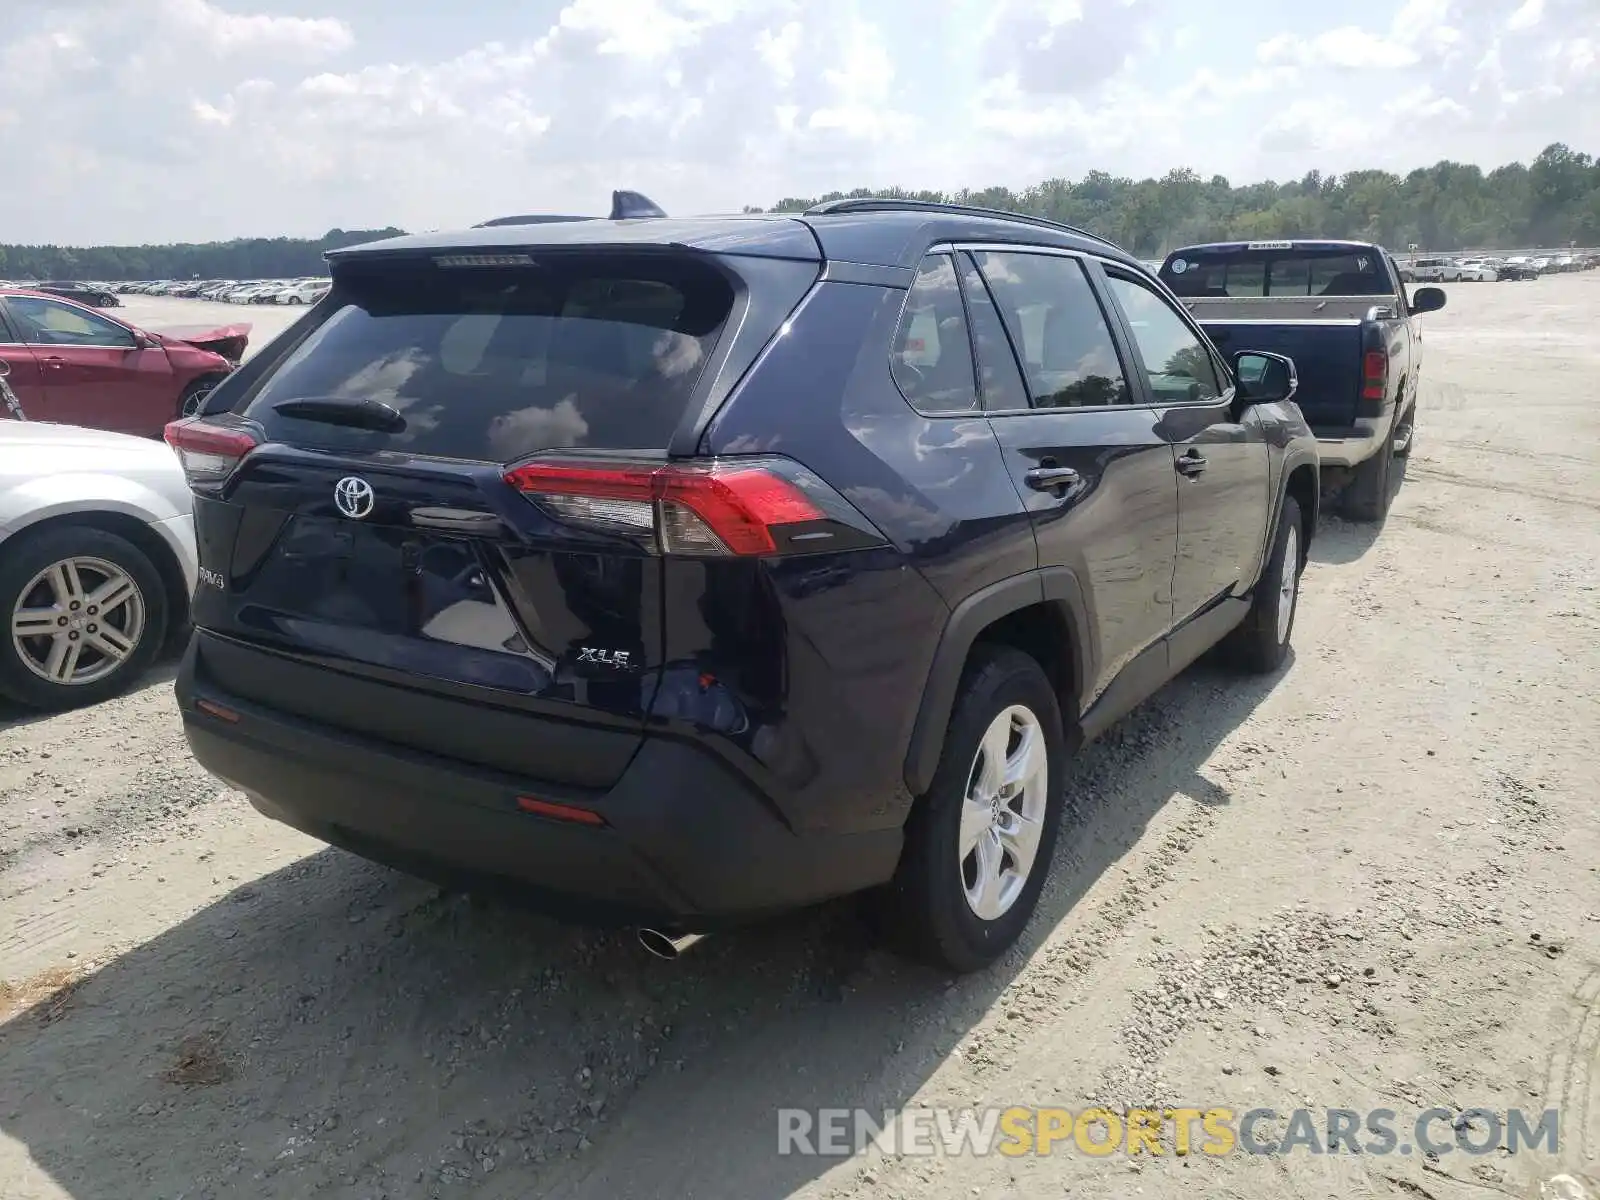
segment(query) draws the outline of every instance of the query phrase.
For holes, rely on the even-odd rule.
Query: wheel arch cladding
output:
[[[1291,468],[1285,483],[1285,495],[1294,498],[1300,508],[1302,529],[1302,556],[1311,544],[1316,533],[1319,518],[1320,484],[1317,467],[1313,462],[1302,461]]]
[[[1037,660],[1056,690],[1069,743],[1074,742],[1086,672],[1084,631],[1086,627],[1081,591],[1071,573],[1036,571],[1006,579],[974,593],[953,610],[937,647],[913,730],[905,768],[906,783],[914,796],[925,794],[934,777],[962,679],[975,647],[982,645],[1008,645]]]
[[[89,510],[56,515],[28,525],[18,531],[4,543],[0,543],[0,556],[4,554],[11,543],[52,530],[71,527],[92,528],[121,537],[143,552],[156,570],[166,591],[167,607],[167,626],[163,633],[163,645],[170,647],[172,641],[189,623],[190,596],[181,566],[170,547],[148,524],[133,516],[113,511]]]

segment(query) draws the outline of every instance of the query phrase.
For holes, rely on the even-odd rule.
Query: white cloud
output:
[[[764,64],[771,70],[776,81],[781,85],[787,86],[794,81],[796,73],[795,59],[803,37],[803,28],[798,21],[789,21],[778,30],[762,29],[757,35],[755,47]]]
[[[1290,63],[1301,66],[1353,69],[1399,69],[1417,64],[1420,56],[1413,47],[1355,26],[1342,26],[1322,33],[1308,40],[1301,40],[1288,35],[1279,35],[1261,43],[1257,53],[1260,60],[1267,64]]]
[[[1042,96],[1082,95],[1117,75],[1142,43],[1151,5],[1145,0],[1000,0],[992,11],[983,40],[983,57],[989,76],[1012,77],[1020,93]]]
[[[298,18],[265,14],[235,14],[205,0],[159,0],[158,21],[180,34],[192,36],[208,50],[216,54],[288,52],[301,57],[314,58],[349,48],[355,41],[351,29],[344,21],[326,18]]]
[[[895,65],[880,27],[859,18],[852,23],[846,38],[846,51],[839,65],[823,71],[823,79],[830,94],[828,103],[811,114],[808,127],[815,130],[836,130],[855,137],[876,140],[907,132],[913,124],[909,116],[895,110],[892,104]]]
[[[1344,103],[1332,105],[1322,101],[1299,100],[1291,103],[1271,117],[1264,126],[1259,141],[1261,148],[1270,154],[1316,155],[1345,150],[1368,135],[1369,122]]]
[[[662,58],[692,41],[703,24],[673,11],[656,0],[575,0],[560,14],[558,29],[596,36],[598,52],[648,60]]]
[[[1326,30],[1308,38],[1285,33],[1267,39],[1258,45],[1257,56],[1263,63],[1289,62],[1308,67],[1331,67],[1352,70],[1397,70],[1415,67],[1426,57],[1446,56],[1462,39],[1461,31],[1452,25],[1451,0],[1409,0],[1396,12],[1388,30],[1381,33],[1360,25],[1347,24]]]
[[[75,0],[23,7],[0,23],[0,157],[13,184],[0,190],[0,230],[6,240],[142,241],[321,232],[331,226],[437,228],[513,211],[597,211],[613,187],[639,187],[673,211],[722,211],[859,185],[1018,186],[1095,169],[1142,176],[1185,165],[1241,181],[1378,166],[1401,171],[1444,156],[1493,166],[1559,140],[1600,152],[1600,10],[1588,0],[1349,0],[1326,21],[1311,7],[1278,6],[1283,23],[1258,42],[1240,36],[1232,0],[734,0],[506,0],[479,0],[438,18],[426,7],[337,0],[288,0]]]
[[[1538,25],[1544,15],[1544,0],[1525,0],[1512,14],[1506,22],[1506,29],[1513,31],[1518,31],[1530,29]]]

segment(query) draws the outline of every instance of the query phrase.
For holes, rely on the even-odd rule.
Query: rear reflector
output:
[[[188,418],[167,424],[164,433],[165,440],[175,451],[190,483],[217,482],[227,477],[243,457],[258,444],[256,438],[246,431],[224,428],[207,423],[201,418]]]
[[[1384,400],[1387,389],[1388,356],[1385,351],[1370,351],[1364,355],[1362,399]]]
[[[227,723],[237,723],[240,719],[240,715],[232,710],[205,699],[197,699],[196,708],[202,712]]]
[[[517,798],[517,806],[525,812],[565,821],[594,826],[602,826],[606,824],[605,820],[600,814],[585,808],[540,799],[533,797],[522,796]]]
[[[776,552],[773,527],[824,519],[824,511],[796,484],[763,466],[736,462],[652,465],[534,462],[507,471],[506,481],[567,519],[620,533],[655,534],[663,553],[701,555],[764,555]]]

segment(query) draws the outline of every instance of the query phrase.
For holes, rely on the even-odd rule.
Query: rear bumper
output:
[[[603,924],[639,923],[702,931],[886,883],[898,863],[901,830],[796,835],[744,779],[710,753],[688,743],[649,737],[616,784],[602,793],[574,797],[569,789],[553,788],[315,724],[239,699],[196,677],[197,646],[202,631],[187,652],[176,684],[188,742],[201,766],[244,793],[261,813],[354,853],[439,882],[503,892],[570,919]],[[599,827],[525,813],[516,806],[519,795],[580,804],[605,818]],[[238,715],[227,722],[196,707],[202,699]]]
[[[1379,449],[1390,434],[1392,419],[1391,414],[1380,418],[1362,418],[1357,420],[1351,428],[1338,430],[1315,429],[1321,466],[1326,467],[1353,467],[1367,460]]]

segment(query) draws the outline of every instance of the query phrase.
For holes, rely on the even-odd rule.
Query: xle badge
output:
[[[581,647],[577,661],[580,664],[588,663],[616,668],[627,668],[631,661],[630,651],[612,650],[594,647]]]

